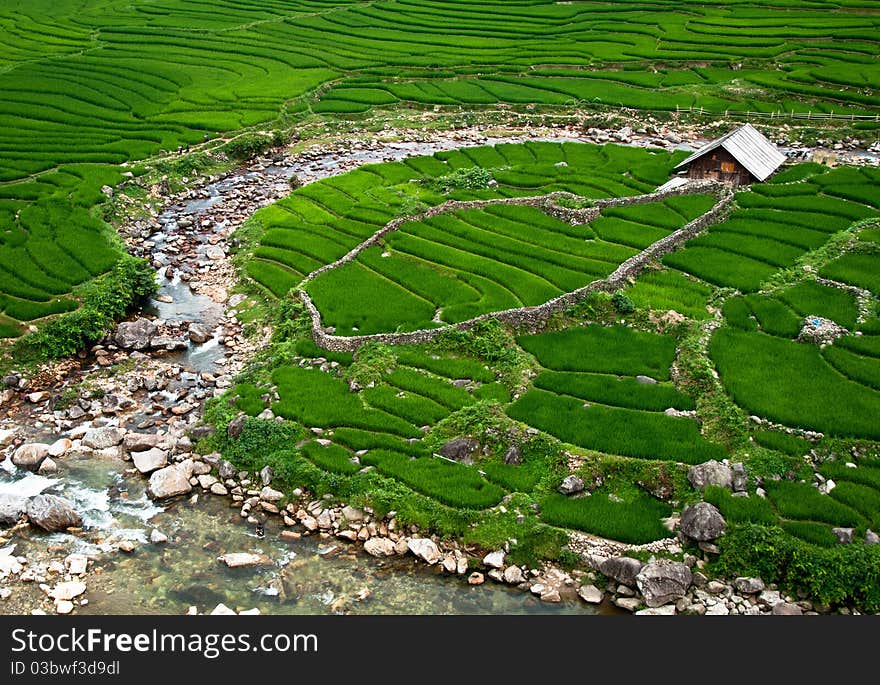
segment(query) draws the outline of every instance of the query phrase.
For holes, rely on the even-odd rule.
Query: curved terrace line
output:
[[[632,196],[591,200],[592,206],[581,209],[571,209],[556,204],[559,199],[581,200],[585,199],[564,190],[538,196],[466,201],[450,200],[415,215],[393,219],[342,257],[309,273],[295,288],[310,314],[313,340],[320,347],[329,351],[350,352],[369,342],[381,342],[387,344],[422,344],[449,330],[467,330],[482,321],[493,319],[513,324],[537,323],[583,299],[592,292],[618,290],[630,278],[639,274],[649,262],[671,252],[703,232],[725,216],[734,198],[733,190],[714,181],[690,183],[677,189]],[[380,333],[356,336],[338,336],[328,333],[323,326],[321,314],[304,287],[322,273],[342,266],[356,259],[361,252],[378,244],[386,236],[408,222],[423,221],[448,212],[477,209],[494,205],[517,205],[534,207],[574,225],[585,224],[598,217],[602,209],[658,202],[673,196],[703,193],[712,192],[718,199],[710,210],[621,263],[609,276],[595,280],[576,290],[564,293],[538,306],[528,306],[486,313],[461,322],[403,333]]]

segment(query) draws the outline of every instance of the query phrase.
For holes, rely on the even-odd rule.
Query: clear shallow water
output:
[[[28,539],[17,540],[17,553],[35,557],[56,546],[89,554],[104,552],[92,565],[87,579],[89,604],[76,610],[83,614],[182,614],[192,605],[202,613],[211,611],[219,602],[239,611],[256,607],[264,614],[368,613],[373,614],[498,614],[597,613],[596,609],[581,603],[546,604],[527,593],[490,582],[474,588],[463,579],[438,574],[432,569],[406,559],[376,560],[341,540],[309,538],[290,542],[279,539],[280,526],[272,519],[267,523],[265,538],[257,538],[226,498],[200,494],[196,503],[182,498],[158,507],[144,492],[144,478],[121,473],[127,462],[72,455],[59,461],[62,471],[52,479],[28,473],[0,471],[0,492],[12,490],[32,494],[42,491],[68,496],[84,515],[85,535],[31,533]],[[224,552],[263,552],[271,557],[273,566],[230,570],[216,560]],[[137,549],[131,554],[112,551],[123,538],[137,543]],[[159,545],[148,542],[153,527],[167,535],[170,541]]]

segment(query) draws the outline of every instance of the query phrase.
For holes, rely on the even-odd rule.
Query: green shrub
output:
[[[259,471],[266,463],[266,457],[271,454],[280,450],[291,448],[302,439],[305,433],[301,428],[292,423],[248,417],[244,423],[240,435],[235,439],[228,439],[224,452],[224,456],[239,468],[251,472]]]
[[[223,146],[223,151],[231,158],[241,160],[245,160],[265,151],[271,147],[282,143],[283,139],[278,136],[261,133],[246,133],[232,139]]]
[[[434,190],[446,194],[456,190],[481,190],[489,187],[489,183],[493,178],[491,170],[478,166],[464,167],[456,169],[453,173],[427,180],[427,185]]]
[[[82,306],[74,311],[60,316],[43,325],[38,332],[20,341],[18,350],[34,352],[38,358],[53,359],[71,355],[100,339],[114,322],[120,319],[135,306],[156,292],[157,286],[153,270],[147,261],[126,255],[119,260],[111,271],[88,284],[82,291]]]
[[[631,299],[621,291],[616,291],[612,297],[612,304],[619,313],[624,315],[629,314],[635,311],[635,305]]]
[[[792,592],[803,591],[825,603],[849,605],[864,611],[880,611],[880,545],[868,546],[862,544],[840,545],[825,549],[797,540],[779,528],[756,525],[733,526],[720,540],[721,556],[713,565],[713,570],[726,577],[747,576],[759,576],[767,583],[778,583],[782,589]]]
[[[392,348],[387,345],[376,342],[368,342],[360,347],[354,354],[354,360],[347,372],[346,377],[348,381],[356,383],[362,387],[380,382],[394,371],[397,362]]]

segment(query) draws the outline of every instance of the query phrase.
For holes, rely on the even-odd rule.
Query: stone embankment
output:
[[[675,189],[631,197],[595,200],[592,207],[573,211],[556,203],[561,198],[580,199],[568,193],[560,192],[535,197],[474,201],[448,201],[417,215],[393,220],[337,261],[313,271],[300,285],[299,295],[311,317],[313,340],[324,349],[336,352],[350,352],[371,341],[394,345],[427,343],[448,330],[467,330],[483,320],[495,319],[514,326],[538,327],[553,315],[581,301],[592,293],[599,291],[612,292],[623,287],[652,262],[681,246],[724,218],[734,198],[730,189],[713,182],[696,182]],[[587,223],[597,217],[602,208],[658,202],[671,196],[710,192],[716,195],[717,202],[709,211],[623,262],[608,277],[596,280],[579,289],[559,296],[537,306],[517,308],[484,314],[462,322],[404,333],[384,333],[355,336],[337,336],[323,325],[321,314],[304,288],[307,283],[322,273],[342,266],[353,260],[364,250],[381,242],[384,237],[407,222],[425,220],[443,213],[500,204],[507,204],[538,207],[548,213],[564,217],[573,224]]]

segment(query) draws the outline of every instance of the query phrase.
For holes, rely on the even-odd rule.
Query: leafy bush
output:
[[[624,315],[629,314],[635,311],[635,305],[631,299],[621,291],[616,291],[612,297],[612,303],[619,313]]]
[[[297,294],[289,293],[278,301],[272,311],[273,329],[273,340],[297,340],[311,334],[311,319],[305,306]],[[298,353],[305,354],[303,351]]]
[[[85,286],[82,292],[82,306],[47,323],[36,333],[20,341],[18,350],[33,353],[39,358],[55,359],[73,354],[103,337],[111,325],[139,303],[156,292],[157,288],[154,273],[149,263],[145,260],[126,255],[119,260],[111,271]]]
[[[475,166],[458,168],[453,173],[427,180],[427,185],[434,190],[445,194],[457,190],[481,190],[487,188],[492,180],[492,171],[482,167]]]
[[[246,133],[232,139],[223,146],[223,151],[231,158],[241,160],[245,160],[265,151],[271,147],[283,144],[284,140],[282,135],[276,132],[272,134],[258,133]]]
[[[745,576],[758,576],[768,583],[777,583],[785,590],[793,592],[803,591],[825,603],[844,604],[868,611],[880,611],[880,545],[868,546],[862,544],[840,545],[825,549],[797,540],[779,528],[752,525],[734,526],[720,540],[721,554],[712,569],[726,577]]]
[[[301,440],[305,433],[303,429],[289,422],[280,423],[276,421],[248,417],[244,423],[240,435],[235,439],[227,439],[224,456],[241,469],[253,472],[259,471],[266,463],[266,457],[274,452],[291,447]]]
[[[387,345],[376,342],[369,342],[358,348],[354,355],[354,360],[347,372],[346,379],[363,387],[377,383],[381,381],[394,371],[397,362],[392,348]]]

